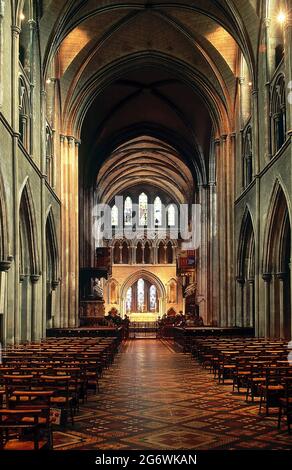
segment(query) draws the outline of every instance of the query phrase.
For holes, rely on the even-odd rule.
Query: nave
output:
[[[284,425],[281,431],[277,431],[277,410],[271,412],[270,417],[259,416],[259,406],[258,401],[246,403],[244,393],[232,392],[232,385],[228,379],[224,385],[217,382],[209,371],[205,369],[189,354],[182,353],[171,341],[150,339],[129,341],[123,344],[112,366],[106,370],[100,384],[100,395],[89,395],[87,403],[81,406],[74,425],[54,433],[54,448],[58,450],[78,449],[83,450],[146,450],[153,449],[164,450],[187,449],[206,450],[217,449],[242,450],[246,449],[279,450],[291,450],[291,436]]]

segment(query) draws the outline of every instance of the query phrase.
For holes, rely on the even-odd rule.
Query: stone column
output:
[[[42,331],[43,333],[43,326],[41,321],[40,323],[40,318],[41,318],[38,314],[38,310],[42,307],[38,305],[37,292],[37,284],[40,278],[40,275],[36,274],[32,274],[30,277],[31,285],[31,340],[38,340],[43,336]]]
[[[4,0],[0,0],[0,107],[2,106],[3,102],[3,65],[4,49],[5,45],[4,40],[4,18],[5,6],[5,2]]]
[[[67,223],[68,229],[69,253],[68,254],[69,278],[68,321],[68,325],[70,328],[77,326],[76,321],[78,321],[78,308],[76,304],[76,295],[78,287],[78,282],[79,272],[76,266],[76,258],[78,261],[78,244],[76,238],[76,232],[78,224],[78,207],[76,207],[76,194],[78,194],[78,186],[76,189],[76,177],[75,172],[78,171],[78,151],[77,154],[77,162],[76,159],[76,145],[75,138],[69,135],[68,140],[68,186],[67,190],[68,198],[68,208],[67,215],[68,219]]]
[[[235,178],[233,177],[235,173],[236,147],[236,134],[232,133],[227,140],[227,157],[226,180],[226,206],[227,215],[226,219],[227,253],[227,263],[225,267],[226,271],[227,286],[227,326],[234,326],[234,311],[235,307],[234,294],[235,289],[234,276],[234,267],[236,263],[236,254],[234,248],[234,211],[235,189]]]
[[[123,262],[123,257],[122,252],[123,246],[121,243],[119,246],[120,253],[119,258],[119,263],[122,264]]]
[[[220,142],[220,169],[218,177],[219,181],[219,191],[218,195],[219,201],[219,205],[218,226],[219,232],[218,236],[220,249],[219,254],[219,273],[221,281],[220,284],[220,326],[224,327],[227,326],[227,309],[228,301],[227,303],[228,291],[227,286],[226,265],[228,265],[226,240],[227,240],[226,224],[227,212],[227,190],[226,186],[227,170],[227,161],[228,156],[227,149],[227,135],[222,135]]]
[[[29,56],[30,68],[29,74],[30,86],[30,105],[33,114],[34,106],[34,97],[35,75],[35,50],[34,52],[35,41],[36,21],[31,17],[28,22],[29,24],[29,33],[30,37],[29,46],[29,50],[30,58]],[[28,151],[32,157],[34,153],[34,127],[33,122],[30,115],[29,118],[30,122],[29,131],[29,140]],[[33,12],[30,13],[33,14]]]
[[[249,313],[250,311],[249,320],[249,326],[255,327],[254,323],[255,319],[254,317],[255,313],[254,308],[254,279],[250,279],[248,280],[249,288]]]
[[[244,307],[244,293],[245,281],[243,278],[239,277],[236,277],[238,278],[236,279],[240,287],[240,316],[239,320],[240,324],[239,326],[243,327],[247,325],[244,324],[244,314],[245,316]]]
[[[8,313],[7,306],[7,290],[8,272],[11,266],[11,263],[13,259],[14,258],[10,257],[6,260],[1,260],[0,263],[0,293],[1,291],[0,300],[0,307],[1,305],[0,315],[3,314],[3,320],[2,327],[3,325],[2,339],[5,339],[7,335],[6,334],[8,327],[7,322],[8,324],[9,316],[6,314]]]
[[[164,245],[164,258],[163,263],[166,264],[167,264],[167,245]]]
[[[61,262],[62,270],[62,281],[61,304],[61,327],[68,327],[68,304],[69,296],[68,292],[69,280],[69,269],[68,260],[69,248],[68,237],[69,233],[68,216],[68,149],[68,142],[66,136],[61,136],[61,173],[60,177],[61,181],[62,207],[61,205],[61,224],[62,264]]]
[[[53,328],[57,328],[60,327],[60,311],[56,312],[57,294],[57,289],[59,285],[59,280],[58,282],[57,280],[52,282],[52,300],[51,298],[52,306],[52,326]]]
[[[142,250],[142,264],[145,264],[145,245],[142,244],[141,246]]]
[[[15,261],[14,266],[14,291],[13,295],[14,313],[13,325],[11,324],[11,330],[8,337],[8,342],[18,342],[20,339],[20,313],[19,290],[19,229],[19,201],[18,186],[19,182],[18,173],[18,150],[19,128],[19,96],[18,89],[19,85],[18,81],[19,61],[19,38],[20,28],[16,25],[12,25],[11,52],[11,87],[12,127],[14,131],[12,139],[12,163],[13,185],[13,227],[15,227],[14,236],[14,244],[13,248]]]
[[[291,9],[288,14],[289,16],[286,21],[284,27],[284,39],[285,61],[285,81],[288,88],[286,91],[287,100],[286,115],[286,126],[288,135],[292,136],[292,26]]]
[[[131,264],[137,264],[137,246],[135,246],[137,245],[133,246],[133,256],[132,254],[133,258],[133,263]]]
[[[62,166],[61,177],[62,199],[62,262],[62,290],[61,311],[62,319],[61,323],[63,327],[75,327],[78,323],[78,301],[79,267],[78,230],[78,152],[79,142],[73,137],[61,136],[61,158]]]
[[[74,263],[73,268],[75,272],[75,280],[74,284],[75,296],[74,298],[75,302],[73,309],[75,308],[75,326],[79,326],[79,149],[81,142],[75,139],[74,160],[72,168],[73,172],[74,191],[73,196],[74,205],[73,210],[74,218],[75,222],[74,239],[75,240],[74,247]]]
[[[282,272],[280,272],[276,275],[279,282],[279,334],[280,338],[284,338],[285,336],[285,332],[284,303],[284,291],[285,287],[286,273]]]
[[[264,334],[267,339],[270,335],[270,285],[272,277],[270,273],[263,273],[262,277],[264,281],[264,291],[265,311]]]

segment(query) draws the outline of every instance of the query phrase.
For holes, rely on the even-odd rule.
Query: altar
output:
[[[158,318],[159,314],[158,312],[129,312],[127,314],[131,322],[156,322]]]

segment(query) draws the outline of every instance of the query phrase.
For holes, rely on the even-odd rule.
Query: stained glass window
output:
[[[148,198],[146,194],[145,193],[141,193],[139,197],[139,225],[146,226],[148,221]]]
[[[111,222],[112,226],[118,226],[118,209],[116,205],[115,204],[112,208],[111,213]]]
[[[125,199],[124,210],[124,224],[130,226],[128,225],[132,225],[132,201],[130,197],[129,196]]]
[[[126,297],[126,310],[127,312],[131,312],[132,302],[132,287],[130,287],[127,292]]]
[[[144,310],[144,304],[145,294],[144,290],[145,288],[145,284],[143,279],[139,279],[137,283],[137,300],[138,312],[143,312]]]
[[[168,213],[168,226],[175,226],[175,208],[173,204],[171,204],[168,208],[167,215]]]
[[[149,294],[149,298],[150,310],[152,311],[156,311],[157,301],[156,288],[153,284],[150,288]]]
[[[161,226],[162,222],[162,206],[161,199],[158,197],[156,197],[154,201],[154,220],[155,226]]]

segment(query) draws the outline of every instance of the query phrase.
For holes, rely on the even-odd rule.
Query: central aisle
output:
[[[87,405],[81,407],[74,427],[63,432],[55,433],[55,449],[114,449],[119,450],[142,449],[245,449],[249,448],[268,449],[291,449],[291,436],[277,431],[275,417],[264,419],[258,416],[258,405],[246,404],[242,395],[233,394],[231,385],[219,386],[210,374],[199,366],[190,356],[175,351],[169,343],[149,339],[128,341],[116,359],[114,364],[105,374],[101,382],[101,393],[97,396],[90,395]]]

